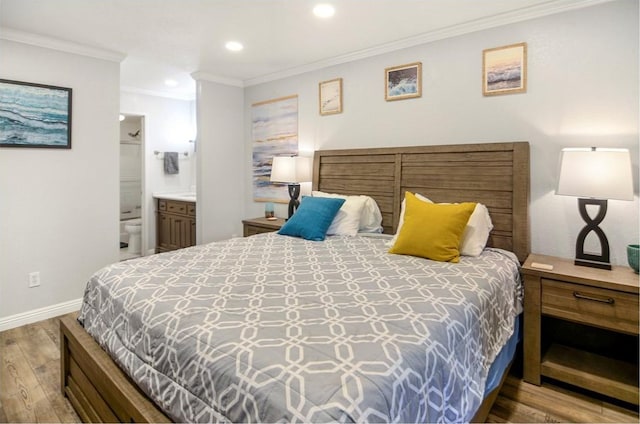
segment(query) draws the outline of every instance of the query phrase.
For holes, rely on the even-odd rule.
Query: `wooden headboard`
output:
[[[313,190],[350,195],[368,195],[375,199],[382,212],[384,233],[394,234],[398,224],[402,199],[405,191],[417,192],[436,202],[480,202],[488,207],[494,226],[487,245],[513,251],[523,263],[530,251],[530,238],[528,212],[530,182],[528,142],[470,144],[316,151],[314,157]]]

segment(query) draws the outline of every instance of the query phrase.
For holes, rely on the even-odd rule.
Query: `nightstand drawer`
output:
[[[273,229],[268,228],[249,225],[247,225],[245,229],[245,237],[253,235],[271,232],[278,231]]]
[[[571,320],[577,322],[628,333],[633,334],[638,334],[638,295],[578,284],[563,282],[541,278],[541,291],[542,313],[548,315]]]
[[[242,221],[244,230],[243,233],[244,237],[258,234],[278,231],[284,224],[286,220],[279,218],[272,220],[260,217],[260,218],[247,219]]]

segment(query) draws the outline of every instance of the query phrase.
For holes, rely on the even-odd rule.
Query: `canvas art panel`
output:
[[[284,97],[252,104],[252,172],[254,201],[261,202],[267,202],[288,203],[289,199],[287,184],[275,183],[270,181],[273,156],[294,156],[298,154],[298,95]]]
[[[339,78],[331,80],[325,81],[319,83],[319,110],[321,115],[337,114],[342,112],[342,78]]]
[[[421,97],[422,91],[422,66],[421,62],[416,62],[408,64],[386,68],[385,71],[385,100],[389,101]]]
[[[71,119],[72,89],[40,84],[0,79],[0,147],[25,147],[56,148],[71,149]]]
[[[525,42],[511,45],[483,50],[483,95],[487,96],[518,93],[526,92],[527,72],[527,46]]]

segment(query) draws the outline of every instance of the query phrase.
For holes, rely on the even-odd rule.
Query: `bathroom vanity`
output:
[[[177,200],[179,197],[167,195],[168,196],[156,196],[156,253],[165,252],[196,245],[196,205],[195,201],[183,200]]]

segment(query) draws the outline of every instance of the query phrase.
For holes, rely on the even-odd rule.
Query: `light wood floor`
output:
[[[68,422],[79,423],[80,420],[66,398],[62,396],[60,389],[58,320],[54,318],[33,324],[6,331],[0,333],[0,422]],[[545,383],[540,387],[523,382],[520,378],[510,375],[506,381],[488,417],[488,422],[501,423],[565,422],[616,423],[639,423],[638,414],[633,411]]]

